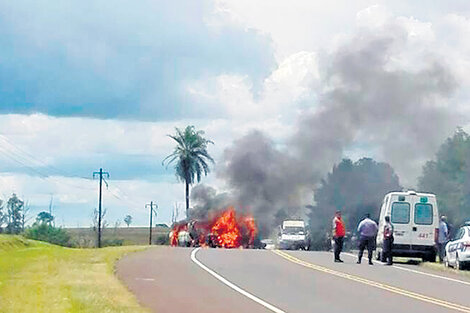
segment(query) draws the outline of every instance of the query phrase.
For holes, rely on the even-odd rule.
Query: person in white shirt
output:
[[[441,221],[440,219],[438,238],[437,246],[439,257],[440,262],[442,263],[444,259],[445,255],[445,247],[447,243],[449,240],[449,229],[447,223],[447,217],[445,216],[441,216]]]
[[[373,265],[372,258],[375,245],[376,236],[378,228],[377,223],[370,218],[370,214],[366,214],[365,218],[359,223],[357,230],[360,235],[359,251],[357,264],[360,264],[363,254],[365,248],[367,245],[368,253],[369,265]]]

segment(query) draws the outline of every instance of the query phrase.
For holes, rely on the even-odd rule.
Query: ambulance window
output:
[[[414,215],[415,223],[421,225],[431,225],[433,222],[433,212],[432,205],[427,203],[426,204],[422,203],[418,203],[416,204],[415,205],[415,213]]]
[[[391,213],[391,221],[392,223],[401,224],[408,224],[410,221],[410,204],[406,202],[395,202],[392,204]]]

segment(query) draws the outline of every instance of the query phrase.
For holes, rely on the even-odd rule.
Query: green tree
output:
[[[189,186],[196,182],[200,182],[203,173],[206,177],[210,170],[208,162],[214,163],[214,161],[207,151],[208,144],[213,144],[213,142],[203,137],[204,131],[200,130],[196,130],[194,126],[188,126],[183,130],[176,128],[176,135],[167,135],[171,138],[176,141],[177,144],[172,153],[163,160],[163,164],[169,165],[174,164],[176,175],[179,180],[185,183],[186,209],[186,216],[189,217]]]
[[[47,224],[51,225],[54,219],[54,218],[49,212],[43,211],[39,213],[36,218],[36,222],[39,224]]]
[[[441,146],[436,154],[435,160],[430,160],[423,166],[422,173],[418,181],[418,186],[421,191],[428,191],[436,194],[440,212],[448,216],[452,223],[460,224],[470,217],[470,137],[463,129],[458,128],[452,137],[448,138]]]
[[[331,221],[336,210],[341,210],[348,231],[354,231],[359,221],[366,213],[370,213],[373,219],[378,217],[381,203],[385,194],[391,191],[401,190],[398,177],[391,166],[386,163],[377,162],[369,158],[363,158],[353,163],[350,159],[343,159],[339,164],[334,166],[332,170],[314,191],[315,199],[315,205],[311,207],[309,217],[312,236],[312,239],[321,238],[322,242],[311,242],[314,247],[321,248],[325,243],[325,234],[331,232]]]
[[[6,229],[7,233],[14,234],[19,234],[22,230],[22,213],[24,202],[18,198],[16,194],[13,194],[8,201],[7,204],[8,224]]]
[[[124,219],[125,224],[126,222],[127,227],[129,227],[132,222],[132,218],[133,219],[131,215],[126,215]]]

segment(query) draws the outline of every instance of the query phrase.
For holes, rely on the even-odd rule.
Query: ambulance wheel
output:
[[[444,266],[447,268],[451,267],[450,266],[447,256],[445,256],[444,259]]]

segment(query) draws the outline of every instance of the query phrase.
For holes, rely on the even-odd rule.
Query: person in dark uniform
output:
[[[393,225],[391,224],[389,215],[385,217],[385,222],[383,234],[384,238],[383,243],[383,255],[387,265],[393,265],[392,247],[394,239],[393,233],[394,231]]]

